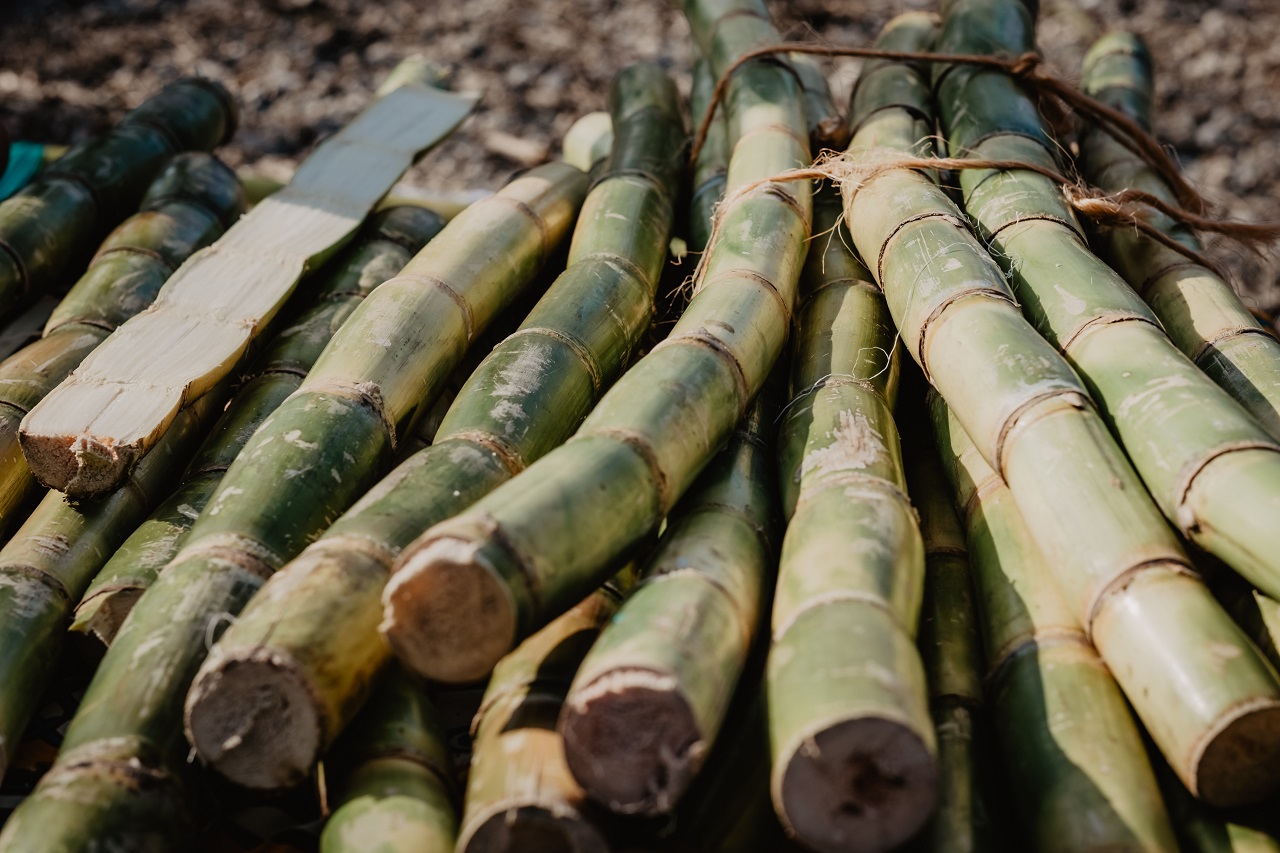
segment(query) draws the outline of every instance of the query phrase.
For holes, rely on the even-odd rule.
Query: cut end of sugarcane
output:
[[[447,683],[471,683],[485,678],[503,656],[515,646],[517,635],[517,608],[511,592],[496,571],[481,558],[478,544],[445,536],[414,552],[394,575],[384,591],[384,620],[379,629],[394,653],[408,668],[429,679]]]
[[[321,750],[322,735],[317,702],[301,675],[289,662],[278,656],[255,651],[246,657],[223,657],[201,671],[187,697],[185,719],[188,740],[203,760],[220,774],[238,785],[257,790],[277,790],[295,786],[308,778]]]
[[[880,718],[860,718],[841,721],[802,742],[783,766],[781,777],[775,780],[775,805],[787,828],[807,846],[823,853],[884,853],[904,843],[923,827],[936,805],[937,770],[934,754],[914,730],[898,721]]]
[[[98,594],[85,600],[76,608],[73,621],[68,630],[83,637],[86,645],[90,644],[99,647],[98,658],[110,646],[124,621],[144,591],[138,588],[126,588],[104,589]]]
[[[569,695],[560,727],[569,768],[587,794],[616,813],[654,815],[671,813],[701,766],[707,745],[693,713],[674,677],[643,669],[624,669],[607,672]]]
[[[601,833],[578,814],[564,810],[534,806],[522,806],[504,810],[488,817],[459,848],[460,853],[507,853],[514,850],[523,853],[605,853],[610,849]]]
[[[48,435],[29,433],[24,429],[19,434],[20,445],[29,467],[39,482],[47,488],[55,489],[75,498],[90,498],[108,493],[119,486],[136,460],[136,449],[127,445],[118,445],[110,439],[101,439],[87,435]]]
[[[1271,796],[1280,788],[1280,704],[1269,702],[1261,707],[1254,706],[1241,709],[1224,722],[1206,743],[1195,766],[1196,775],[1194,793],[1203,801],[1213,806],[1227,808],[1256,804]]]

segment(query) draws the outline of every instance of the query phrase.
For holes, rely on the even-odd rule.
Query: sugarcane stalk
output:
[[[147,188],[172,154],[188,150],[207,151],[231,137],[235,129],[236,107],[229,94],[216,82],[192,78],[174,82],[130,112],[110,131],[68,151],[22,190],[0,204],[0,313],[10,313],[22,302],[51,288],[89,251],[102,234],[136,210]]]
[[[925,552],[925,583],[919,634],[919,644],[929,687],[930,707],[938,744],[938,809],[911,849],[920,853],[980,853],[997,847],[989,800],[988,752],[991,742],[987,735],[987,715],[984,707],[981,639],[970,563],[965,537],[953,508],[944,475],[923,422],[928,414],[915,404],[906,409],[912,419],[920,419],[907,442],[906,469],[908,489],[918,511]]]
[[[379,286],[339,329],[301,385],[256,432],[232,465],[179,552],[126,619],[91,683],[67,733],[53,781],[28,797],[31,812],[55,812],[63,788],[80,789],[88,803],[60,825],[59,835],[27,824],[13,849],[64,849],[83,837],[124,838],[149,831],[157,844],[171,844],[183,834],[183,789],[172,768],[183,765],[182,703],[193,676],[229,615],[238,613],[273,570],[295,554],[366,488],[394,451],[393,424],[403,424],[448,374],[472,335],[533,275],[541,255],[568,229],[584,190],[585,177],[571,166],[553,164],[530,170],[492,198],[472,205],[413,258],[400,275]],[[113,804],[126,800],[139,777],[148,780],[173,817],[149,827],[112,816]]]
[[[847,123],[836,107],[831,96],[825,73],[812,55],[793,52],[786,57],[801,83],[810,138],[811,150],[815,152],[826,150],[843,150],[848,144],[850,135]]]
[[[100,502],[71,503],[62,494],[50,491],[0,552],[0,689],[0,778],[4,773],[12,750],[26,726],[52,676],[71,613],[71,603],[77,600],[107,557],[145,515],[173,478],[173,473],[190,454],[225,396],[215,392],[191,407],[146,465],[138,466],[125,487]]]
[[[256,205],[207,250],[191,258],[174,273],[150,309],[122,324],[74,373],[25,416],[20,436],[24,455],[40,482],[80,498],[110,491],[162,433],[177,411],[228,374],[261,329],[278,313],[307,269],[317,267],[349,240],[377,201],[422,152],[448,134],[469,112],[475,99],[409,84],[382,97],[310,155],[287,188]]]
[[[1026,170],[965,170],[960,178],[967,208],[996,256],[1011,272],[1015,291],[1030,318],[1081,374],[1142,479],[1164,514],[1188,539],[1223,560],[1264,591],[1280,594],[1280,530],[1269,508],[1280,501],[1280,444],[1172,343],[1149,308],[1115,271],[1086,249],[1081,228],[1055,181]],[[961,156],[1014,160],[1056,168],[1054,143],[1036,115],[1034,102],[1006,75],[958,70],[943,77],[938,99],[953,151]],[[957,53],[1031,50],[1033,22],[1018,0],[957,0],[950,5],[942,46]],[[992,20],[1022,16],[1024,25],[993,28]],[[982,110],[971,109],[974,100],[983,101]]]
[[[297,388],[329,340],[354,309],[378,284],[394,277],[407,261],[444,227],[444,221],[433,212],[417,207],[400,207],[375,215],[341,256],[299,287],[311,305],[290,320],[242,379],[239,391],[187,468],[181,484],[121,546],[92,581],[77,607],[70,631],[93,636],[103,646],[109,645],[135,603],[179,550],[196,518],[204,509],[228,467],[263,421]]]
[[[1023,843],[1038,853],[1089,853],[1102,850],[1178,851],[1178,847],[1140,732],[1117,684],[1090,644],[1076,617],[1056,589],[1049,565],[1037,546],[1010,491],[984,459],[939,395],[932,393],[930,402],[937,440],[956,506],[962,508],[980,609],[989,705]]]
[[[606,622],[612,617],[631,580],[626,568],[617,577],[533,635],[500,661],[494,671],[472,726],[473,753],[457,847],[458,853],[487,853],[491,851],[568,850],[583,853],[610,850],[597,810],[573,777],[565,761],[563,742],[555,726],[574,673]]]
[[[784,514],[790,519],[782,546],[767,677],[773,766],[772,797],[783,824],[807,846],[820,850],[879,851],[898,846],[916,833],[934,809],[937,780],[936,747],[923,669],[915,641],[924,577],[924,553],[916,516],[906,492],[897,428],[892,413],[898,379],[895,333],[884,301],[839,229],[840,197],[835,191],[819,190],[814,207],[815,242],[801,278],[791,376],[791,400],[780,423],[778,462]]]
[[[0,332],[0,358],[5,359],[41,337],[45,326],[53,310],[59,303],[59,298],[50,294],[45,294],[5,325]]]
[[[721,108],[708,128],[693,169],[689,207],[689,249],[694,252],[704,252],[710,239],[716,208],[724,198],[729,156],[728,127]],[[690,110],[695,126],[701,122],[711,100],[716,83],[709,60],[699,53],[693,66],[690,100]]]
[[[337,807],[327,821],[320,842],[321,853],[452,853],[456,839],[457,823],[449,756],[442,728],[422,683],[399,667],[391,667],[352,728],[335,747],[333,759],[326,759],[326,779],[336,779]]]
[[[765,391],[730,440],[668,520],[666,532],[641,572],[642,580],[582,663],[567,696],[560,723],[568,766],[588,795],[618,813],[657,815],[671,812],[701,769],[718,736],[758,630],[767,590],[772,587],[777,534],[777,512],[771,448],[777,397]]]
[[[1066,600],[1167,759],[1195,794],[1220,803],[1263,796],[1275,779],[1280,690],[1274,673],[1199,581],[1176,538],[1106,428],[1086,390],[1062,356],[1023,318],[1004,274],[969,231],[959,210],[929,178],[915,170],[889,167],[859,184],[844,184],[847,217],[856,246],[863,258],[876,258],[875,271],[903,340],[988,462],[1007,483]],[[896,90],[877,99],[874,89],[859,85],[853,110],[857,129],[849,155],[855,166],[929,153],[932,109],[926,78],[909,65],[892,66],[904,78]],[[992,6],[975,9],[953,2],[948,9],[968,8],[976,24],[1026,25],[1021,7]],[[976,72],[959,66],[941,81],[947,86]]]
[[[809,187],[805,182],[773,183],[768,178],[787,168],[809,164],[798,87],[790,73],[772,63],[754,62],[736,71],[728,96],[729,135],[736,143],[717,240],[706,260],[704,283],[666,339],[627,372],[593,410],[573,439],[454,519],[434,526],[401,554],[387,597],[387,621],[392,625],[415,621],[418,633],[409,667],[430,677],[453,680],[479,679],[494,666],[501,653],[588,594],[660,523],[730,433],[776,361],[786,333],[809,223]],[[718,73],[747,49],[779,38],[759,0],[691,1],[685,8],[696,36]]]
[[[585,115],[576,120],[566,133],[562,145],[562,160],[586,172],[590,172],[599,161],[608,157],[613,144],[613,129],[611,116],[608,112],[596,111]]]
[[[1273,332],[1258,321],[1220,274],[1129,228],[1099,229],[1090,241],[1146,302],[1176,346],[1260,422],[1272,437],[1280,439],[1280,343]],[[1085,57],[1082,85],[1085,90],[1151,130],[1152,67],[1150,54],[1138,36],[1112,32],[1098,41]],[[1111,193],[1136,188],[1174,205],[1179,201],[1168,183],[1155,169],[1099,128],[1086,126],[1080,137],[1080,166],[1087,181]],[[1196,253],[1204,249],[1193,231],[1165,215],[1152,210],[1148,222]]]
[[[671,224],[683,129],[674,85],[657,66],[634,66],[619,73],[614,90],[614,145],[609,164],[584,203],[566,268],[515,334],[494,349],[460,391],[431,447],[402,464],[312,546],[275,577],[223,637],[196,679],[186,709],[192,745],[222,774],[248,787],[279,788],[302,778],[364,700],[373,676],[388,660],[389,650],[378,634],[382,597],[394,557],[424,529],[463,509],[565,440],[628,361],[648,324]],[[271,696],[281,709],[272,721],[254,716],[245,696]],[[229,729],[240,733],[235,750],[224,747]],[[279,737],[274,729],[287,716],[288,739]]]
[[[244,201],[234,172],[212,156],[198,151],[175,156],[147,190],[139,212],[117,227],[101,245],[89,268],[50,314],[42,337],[0,363],[0,532],[11,529],[20,519],[24,500],[40,491],[19,447],[18,425],[27,412],[69,375],[119,324],[148,307],[172,272],[191,254],[213,242],[243,211]]]

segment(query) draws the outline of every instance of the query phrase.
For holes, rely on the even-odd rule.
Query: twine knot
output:
[[[1027,52],[1014,59],[1009,67],[1009,73],[1016,77],[1036,77],[1041,68],[1043,63],[1042,57],[1033,52]]]

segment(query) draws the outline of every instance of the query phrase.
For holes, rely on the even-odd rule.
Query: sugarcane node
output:
[[[933,812],[937,797],[937,768],[934,755],[909,724],[877,716],[841,720],[796,744],[789,755],[780,756],[783,772],[775,778],[774,803],[785,826],[808,846],[823,853],[882,853],[904,843],[922,827]]]
[[[1253,450],[1258,450],[1275,453],[1280,451],[1280,445],[1268,438],[1260,440],[1244,440],[1222,443],[1201,455],[1178,476],[1174,491],[1176,498],[1174,515],[1176,523],[1183,534],[1188,534],[1200,525],[1200,521],[1193,496],[1198,478],[1213,466],[1214,462],[1236,453]]]
[[[564,740],[565,757],[571,772],[588,795],[619,814],[661,815],[672,811],[701,767],[707,745],[694,714],[675,677],[648,669],[621,668],[608,671],[568,695],[559,727]]]
[[[287,657],[265,650],[253,649],[220,657],[203,667],[186,698],[184,721],[187,738],[202,760],[224,777],[244,787],[259,790],[274,790],[291,787],[307,779],[321,747],[323,721],[318,710],[321,706],[305,676],[296,670]]]
[[[518,641],[518,607],[505,581],[481,554],[479,544],[452,537],[441,537],[410,548],[383,593],[384,618],[379,630],[397,657],[412,670],[429,679],[449,683],[467,683],[482,680]]]
[[[553,807],[530,805],[504,807],[485,818],[468,838],[458,848],[458,853],[510,853],[515,850],[524,853],[609,853],[610,847],[599,831],[576,814],[563,814]]]

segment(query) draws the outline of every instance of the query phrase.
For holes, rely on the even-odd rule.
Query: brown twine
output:
[[[1190,215],[1204,215],[1210,208],[1201,194],[1186,181],[1177,165],[1159,142],[1143,127],[1124,113],[1086,94],[1045,69],[1041,58],[1034,52],[1011,58],[983,55],[901,51],[853,47],[832,47],[802,43],[784,43],[749,51],[738,58],[718,80],[696,135],[690,160],[697,160],[715,112],[724,97],[730,77],[741,66],[754,60],[780,53],[799,53],[831,57],[842,56],[909,62],[957,64],[1004,70],[1032,88],[1044,103],[1058,103],[1065,109],[1099,124],[1123,145],[1158,171],[1173,190],[1181,206]],[[1053,124],[1060,123],[1062,116],[1051,117]]]
[[[1232,237],[1239,240],[1272,241],[1280,237],[1280,224],[1251,223],[1205,218],[1173,206],[1146,192],[1129,189],[1111,195],[1070,179],[1055,170],[1037,164],[1015,160],[921,157],[886,151],[872,163],[855,164],[847,153],[831,152],[818,158],[811,167],[792,169],[771,177],[753,181],[734,190],[717,205],[708,242],[693,273],[680,289],[691,287],[694,295],[701,289],[705,277],[706,261],[718,239],[724,215],[739,199],[768,184],[810,180],[829,180],[852,195],[878,176],[899,169],[922,171],[953,171],[979,169],[999,171],[1024,170],[1039,174],[1061,186],[1066,201],[1073,210],[1101,227],[1131,227],[1166,247],[1225,278],[1225,274],[1215,262],[1166,234],[1147,220],[1148,211],[1152,209],[1184,221],[1191,227]]]

